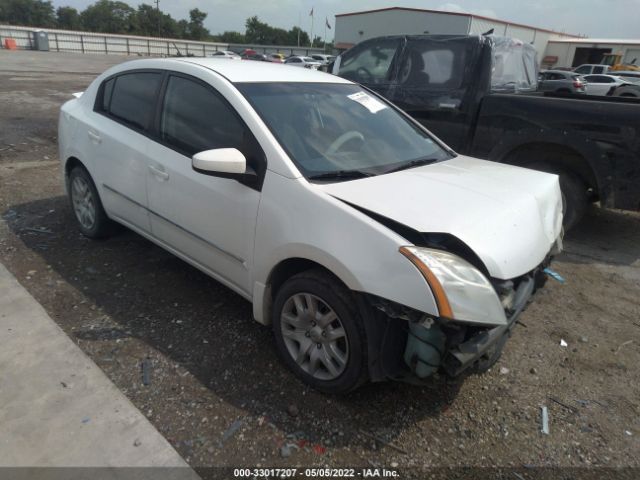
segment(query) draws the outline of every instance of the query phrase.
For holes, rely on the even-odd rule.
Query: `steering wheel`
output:
[[[328,148],[325,153],[325,155],[330,155],[334,154],[341,149],[343,145],[351,140],[356,139],[360,140],[363,144],[365,141],[364,137],[359,131],[351,130],[341,135],[335,140],[332,143]]]
[[[364,67],[360,67],[356,69],[356,73],[358,80],[358,82],[369,83],[373,83],[374,78],[370,71]]]

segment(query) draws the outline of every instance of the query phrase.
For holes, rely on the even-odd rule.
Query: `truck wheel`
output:
[[[69,175],[69,200],[77,222],[78,227],[82,234],[90,238],[100,238],[107,237],[115,231],[116,224],[107,217],[103,207],[93,180],[87,170],[84,167],[78,166],[73,169]]]
[[[563,172],[559,173],[563,207],[563,226],[567,232],[576,225],[582,218],[587,211],[588,203],[587,189],[584,183],[577,177],[572,174]]]
[[[367,375],[367,349],[365,332],[362,320],[359,315],[351,292],[333,277],[321,270],[310,270],[296,275],[287,280],[277,292],[273,307],[272,320],[273,331],[278,352],[284,363],[305,383],[322,392],[333,394],[342,394],[353,390],[366,381]]]

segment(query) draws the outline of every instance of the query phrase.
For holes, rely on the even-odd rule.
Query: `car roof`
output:
[[[299,68],[278,63],[247,61],[241,61],[231,62],[227,59],[211,57],[180,57],[178,58],[150,59],[133,60],[125,63],[127,69],[154,68],[165,68],[169,70],[175,65],[186,63],[198,65],[213,71],[223,76],[233,83],[258,82],[296,82],[319,83],[332,83],[349,84],[354,83],[331,74],[310,69]]]

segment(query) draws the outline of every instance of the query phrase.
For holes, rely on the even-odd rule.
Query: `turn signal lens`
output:
[[[441,284],[437,277],[433,273],[419,258],[406,247],[402,247],[398,250],[412,262],[421,273],[429,285],[435,298],[439,313],[440,316],[449,319],[453,319],[453,313],[449,301]]]

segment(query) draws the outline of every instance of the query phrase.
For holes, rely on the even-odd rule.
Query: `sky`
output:
[[[244,23],[247,18],[254,15],[273,26],[289,29],[298,24],[309,33],[311,25],[310,10],[314,9],[314,35],[323,35],[325,18],[334,26],[336,14],[372,9],[397,6],[467,12],[564,32],[602,38],[640,38],[640,0],[455,0],[451,2],[419,0],[222,0],[160,0],[160,9],[177,19],[188,18],[189,10],[196,7],[208,13],[205,25],[213,34],[229,30],[244,32]],[[89,0],[52,0],[55,7],[68,5],[81,10],[93,2]],[[152,0],[145,1],[124,0],[134,7],[141,3],[154,4]],[[327,34],[327,41],[333,38],[332,29]]]

